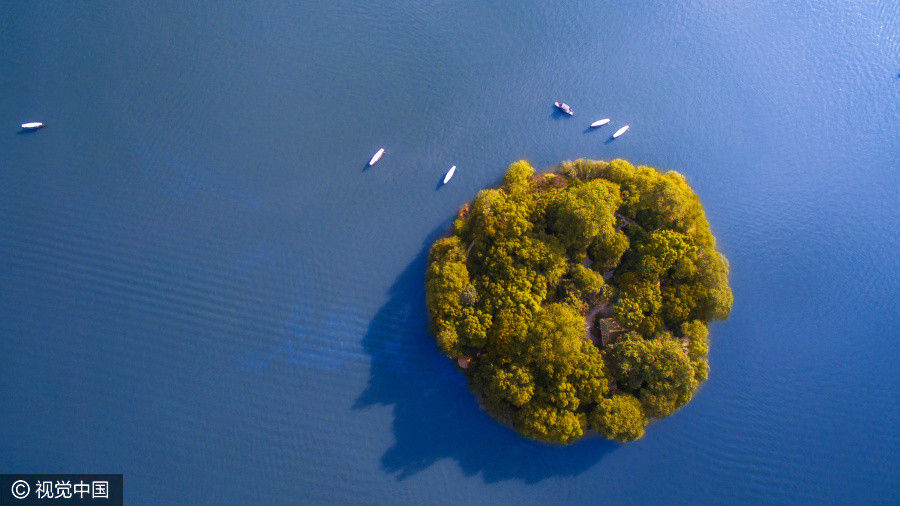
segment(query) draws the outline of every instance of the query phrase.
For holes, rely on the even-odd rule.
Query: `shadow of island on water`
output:
[[[449,228],[449,223],[432,232],[413,261],[407,266],[390,288],[388,301],[378,310],[363,339],[364,350],[371,356],[371,372],[367,388],[355,401],[352,409],[359,410],[375,405],[393,406],[395,443],[381,456],[381,466],[401,481],[422,471],[444,458],[454,460],[466,476],[481,474],[486,483],[519,479],[529,484],[553,477],[575,476],[591,468],[607,453],[617,448],[618,444],[590,435],[583,440],[565,447],[541,443],[527,439],[493,419],[483,411],[470,391],[463,375],[449,359],[441,355],[428,330],[424,284],[429,246]]]

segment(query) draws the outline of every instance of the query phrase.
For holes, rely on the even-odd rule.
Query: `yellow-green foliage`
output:
[[[620,394],[601,400],[589,415],[590,426],[605,437],[623,442],[633,441],[643,436],[647,420],[642,410],[640,402],[634,397],[628,394]]]
[[[570,274],[575,288],[579,294],[586,296],[600,294],[603,290],[605,283],[602,277],[599,273],[580,264],[574,264],[570,270]]]
[[[656,418],[667,416],[689,401],[695,389],[694,374],[688,356],[684,352],[679,341],[666,332],[653,339],[645,339],[635,332],[631,332],[623,339],[611,345],[606,355],[609,363],[609,368],[619,387],[623,391],[634,393],[640,399],[646,415]]]
[[[521,160],[512,164],[507,171],[505,178],[505,187],[508,192],[515,194],[527,191],[531,188],[531,177],[534,173],[534,170],[526,160]]]
[[[609,164],[603,161],[586,159],[578,159],[573,161],[568,161],[561,163],[558,170],[563,175],[573,180],[588,181],[602,176],[604,170]]]
[[[482,191],[454,223],[452,236],[438,240],[432,247],[426,279],[427,303],[433,332],[441,351],[451,358],[467,357],[470,361],[465,375],[489,412],[528,437],[564,444],[577,440],[589,427],[614,440],[630,441],[641,437],[649,420],[667,416],[686,403],[708,375],[708,320],[727,318],[733,302],[726,259],[715,249],[715,242],[698,198],[680,174],[615,161],[578,160],[561,164],[557,174],[534,176],[534,169],[524,160],[511,165],[500,188]],[[598,339],[587,332],[585,316],[590,304],[611,304],[615,319],[630,332],[600,350]],[[612,279],[605,281],[601,274],[612,270]]]
[[[602,179],[597,179],[581,184],[572,185],[564,191],[557,192],[549,211],[552,230],[567,248],[577,251],[584,251],[595,239],[612,236],[615,232],[614,227],[615,218],[614,213],[621,203],[618,187]]]

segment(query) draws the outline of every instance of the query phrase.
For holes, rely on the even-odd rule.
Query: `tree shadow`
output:
[[[508,480],[520,480],[530,484],[552,477],[566,477],[578,475],[595,465],[605,454],[617,448],[618,444],[593,436],[567,447],[544,444],[523,438],[514,431],[490,418],[480,407],[468,389],[464,376],[450,360],[440,354],[428,330],[425,300],[424,281],[429,246],[449,227],[448,223],[430,234],[415,258],[404,270],[390,288],[389,299],[377,312],[363,339],[363,347],[371,357],[370,379],[367,388],[355,401],[353,409],[360,410],[375,405],[393,405],[395,442],[381,457],[381,466],[401,481],[422,471],[444,458],[455,461],[467,477],[481,474],[486,483]]]

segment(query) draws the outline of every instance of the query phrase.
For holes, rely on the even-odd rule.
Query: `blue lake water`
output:
[[[332,2],[106,2],[3,2],[0,17],[0,472],[124,473],[128,504],[317,503],[895,503],[900,502],[898,323],[900,184],[900,4],[891,1],[745,2],[397,2],[340,0]],[[650,427],[640,442],[622,446],[594,438],[561,449],[525,440],[482,413],[452,363],[441,358],[426,329],[423,281],[427,246],[446,229],[457,207],[501,177],[508,163],[524,157],[540,168],[577,157],[620,158],[684,173],[701,197],[722,251],[730,259],[735,302],[730,320],[712,326],[711,378],[685,409]],[[576,108],[572,119],[554,116],[551,103],[561,98]],[[34,134],[16,134],[19,122],[42,121],[50,126]],[[362,170],[372,153],[383,145],[388,152],[375,169]],[[597,132],[585,132],[587,124],[605,116],[613,122]],[[603,142],[624,122],[632,129],[614,143]],[[459,167],[449,186],[437,185],[451,164]]]

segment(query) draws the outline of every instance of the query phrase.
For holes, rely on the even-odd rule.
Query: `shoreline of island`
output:
[[[727,261],[715,249],[715,242],[698,199],[681,174],[634,166],[623,160],[603,161],[581,159],[560,164],[551,171],[537,174],[525,160],[511,164],[500,187],[484,190],[460,208],[449,235],[436,241],[430,253],[426,285],[431,330],[443,354],[455,361],[485,411],[529,438],[567,445],[592,430],[607,438],[627,442],[641,437],[648,422],[668,416],[689,401],[708,375],[708,321],[726,318],[734,300],[727,282]]]

